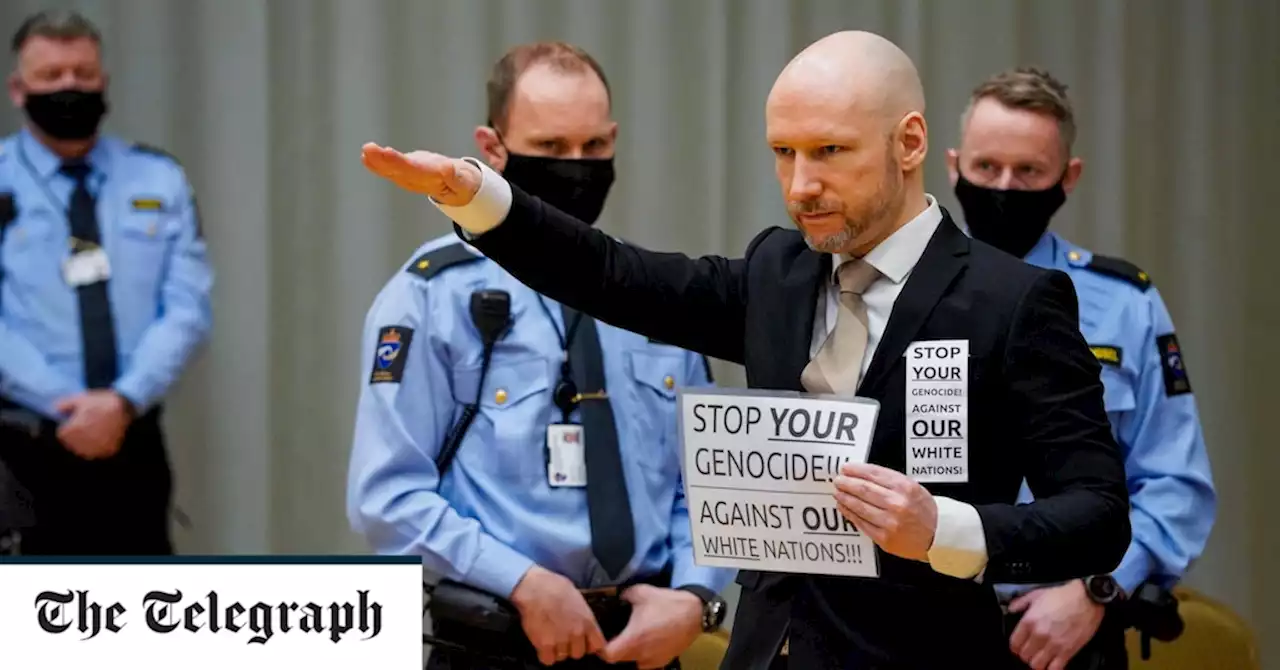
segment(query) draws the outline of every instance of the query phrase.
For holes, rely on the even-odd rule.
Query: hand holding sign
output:
[[[840,467],[841,475],[835,478],[835,497],[842,514],[860,531],[870,537],[884,551],[903,558],[926,561],[933,542],[937,523],[937,506],[931,494],[918,482],[902,473],[876,465],[848,462]]]

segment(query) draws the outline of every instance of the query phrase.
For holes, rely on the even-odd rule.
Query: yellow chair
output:
[[[682,670],[718,670],[727,651],[729,642],[729,633],[723,630],[714,633],[702,634],[680,657]]]
[[[1179,602],[1179,611],[1185,623],[1184,633],[1172,642],[1151,641],[1151,658],[1145,662],[1141,658],[1140,635],[1133,629],[1128,630],[1126,640],[1131,670],[1260,670],[1261,666],[1255,635],[1247,623],[1223,604],[1191,589],[1176,586],[1174,593]]]

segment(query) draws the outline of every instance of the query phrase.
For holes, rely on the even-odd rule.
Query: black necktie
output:
[[[82,335],[86,386],[91,389],[109,388],[116,381],[118,364],[115,332],[106,280],[77,287]],[[62,165],[61,172],[75,181],[76,185],[71,197],[68,213],[74,254],[101,247],[101,236],[96,217],[95,200],[86,186],[91,167],[81,161]]]
[[[583,314],[569,346],[569,363],[578,392],[586,396],[579,404],[584,436],[587,482],[587,497],[594,555],[611,577],[616,577],[632,558],[635,544],[633,523],[612,407],[608,399],[595,399],[590,396],[605,390],[604,362],[594,319]],[[578,312],[564,305],[561,310],[567,329]]]

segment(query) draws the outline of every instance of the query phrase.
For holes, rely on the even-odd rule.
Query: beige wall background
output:
[[[196,185],[218,274],[214,340],[175,392],[168,420],[182,506],[193,524],[179,533],[186,553],[325,553],[365,551],[343,519],[343,488],[354,401],[364,373],[357,344],[363,315],[375,291],[420,242],[449,230],[431,207],[366,175],[357,158],[362,141],[471,153],[470,130],[483,119],[483,80],[493,59],[515,42],[543,38],[571,39],[595,53],[611,77],[621,129],[618,182],[605,214],[605,228],[652,247],[735,254],[762,227],[786,221],[763,135],[763,101],[776,73],[806,42],[841,28],[865,28],[890,36],[915,58],[926,82],[932,135],[931,191],[959,215],[943,170],[943,151],[954,144],[967,91],[980,77],[1020,62],[1042,63],[1070,84],[1082,128],[1078,151],[1086,161],[1083,185],[1055,221],[1056,230],[1098,251],[1125,256],[1151,272],[1174,313],[1198,397],[1221,498],[1218,527],[1188,582],[1233,605],[1260,629],[1271,669],[1280,665],[1280,582],[1275,574],[1280,538],[1273,500],[1280,452],[1276,447],[1276,277],[1271,260],[1280,237],[1272,220],[1280,83],[1280,4],[1275,0],[443,0],[5,0],[0,3],[0,33],[8,38],[26,13],[48,6],[78,6],[104,28],[112,78],[110,130],[169,148],[181,156]],[[724,384],[742,384],[741,371],[719,365]],[[5,108],[0,129],[16,129],[20,116]]]

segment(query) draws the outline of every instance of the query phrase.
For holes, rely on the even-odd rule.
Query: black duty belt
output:
[[[0,427],[26,435],[33,439],[37,439],[55,435],[57,430],[57,423],[35,412],[15,404],[0,397]]]
[[[525,661],[536,661],[536,654],[516,618],[514,607],[505,601],[470,587],[450,590],[455,596],[462,595],[471,601],[456,610],[496,607],[501,609],[491,617],[480,611],[472,611],[454,620],[433,617],[434,635],[424,635],[424,642],[472,657]],[[657,574],[632,580],[619,585],[579,589],[606,637],[616,636],[625,626],[631,614],[631,604],[621,597],[622,592],[632,586],[644,584],[666,588],[670,586],[672,573],[670,567]],[[507,622],[502,631],[486,630],[480,625],[469,625],[458,619],[474,622],[503,620]],[[433,615],[444,614],[429,606]]]

